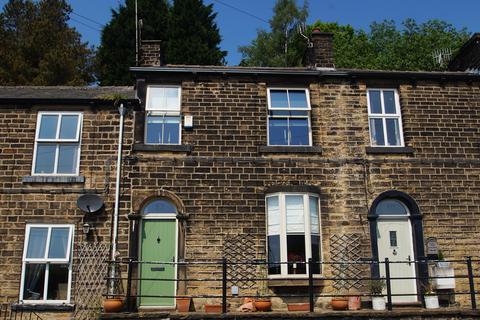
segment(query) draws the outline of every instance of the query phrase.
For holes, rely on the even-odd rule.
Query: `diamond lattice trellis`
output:
[[[241,234],[225,238],[224,243],[224,251],[223,253],[228,262],[252,261],[256,256],[255,247],[255,243],[250,235],[246,234]],[[242,288],[251,288],[255,285],[255,281],[249,279],[254,277],[256,270],[256,264],[237,264],[228,266],[227,271],[227,277],[233,279],[243,279],[241,280],[229,281],[229,284],[238,286]]]
[[[96,319],[101,311],[102,295],[106,287],[106,283],[105,276],[107,275],[108,265],[109,245],[105,243],[93,242],[85,242],[78,244],[76,258],[78,259],[74,270],[75,282],[75,300],[76,308],[72,319]]]
[[[361,243],[361,234],[343,234],[339,235],[335,234],[330,237],[330,249],[331,261],[336,263],[331,265],[332,273],[334,277],[345,278],[360,278],[363,272],[361,264],[357,264],[354,262],[359,262],[362,256]],[[341,289],[348,289],[355,288],[359,289],[362,285],[361,280],[335,280],[333,283],[333,287],[338,290]],[[354,264],[349,264],[345,262],[351,262]]]

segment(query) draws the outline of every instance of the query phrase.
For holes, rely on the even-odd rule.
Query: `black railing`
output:
[[[310,260],[306,262],[295,262],[298,266],[303,264],[307,271],[303,280],[308,280],[308,290],[303,294],[255,294],[228,294],[228,283],[238,281],[262,281],[266,282],[273,279],[267,276],[263,277],[252,276],[248,277],[228,277],[228,269],[240,265],[264,266],[267,270],[272,265],[292,264],[293,262],[269,262],[257,260],[247,261],[230,261],[226,259],[212,260],[202,260],[175,262],[145,261],[139,261],[129,258],[113,262],[119,266],[127,265],[127,277],[118,276],[105,278],[110,281],[126,281],[126,293],[104,294],[108,296],[125,297],[127,304],[127,311],[133,311],[137,305],[136,300],[143,297],[156,298],[175,298],[179,297],[190,298],[217,298],[222,300],[222,312],[227,314],[227,303],[230,298],[269,298],[273,297],[288,298],[308,298],[310,312],[314,311],[315,298],[363,296],[374,296],[368,293],[352,294],[320,294],[315,292],[314,280],[333,281],[358,281],[363,282],[375,280],[384,280],[386,285],[385,291],[387,310],[393,310],[392,298],[400,296],[413,296],[422,297],[425,290],[421,285],[419,292],[412,293],[392,293],[392,280],[416,280],[419,285],[428,283],[434,279],[466,279],[468,283],[468,291],[441,292],[442,295],[469,295],[471,308],[477,310],[476,295],[480,293],[475,287],[475,279],[480,279],[479,275],[474,274],[474,263],[480,270],[480,260],[469,257],[463,260],[453,260],[441,261],[457,264],[456,272],[459,266],[465,265],[460,269],[467,273],[451,276],[437,276],[391,277],[391,271],[395,264],[416,264],[418,270],[422,267],[426,268],[430,264],[438,262],[433,260],[389,261],[388,257],[383,261],[368,260],[356,261],[340,261],[330,262],[326,261],[318,262]],[[222,294],[172,295],[142,295],[138,292],[132,294],[132,283],[142,280],[163,282],[167,281],[184,282],[219,282],[218,289]],[[217,274],[221,274],[221,277],[199,278],[143,278],[134,276],[134,269],[138,271],[138,267],[145,264],[156,265],[176,265],[180,267],[207,266],[215,266],[219,267]],[[317,278],[312,271],[316,265],[320,265],[321,270],[325,270],[323,266],[334,265],[363,265],[366,272],[374,270],[371,276],[366,277],[362,276],[355,277],[341,276],[321,276]],[[379,276],[379,267],[384,264],[384,276]]]
[[[0,320],[43,320],[37,313],[33,311],[29,311],[19,310],[12,309],[11,304],[0,304]]]

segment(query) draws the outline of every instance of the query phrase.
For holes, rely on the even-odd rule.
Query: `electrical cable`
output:
[[[216,2],[232,9],[240,12],[256,19],[265,23],[270,24],[270,22],[266,20],[251,13],[244,10],[231,5],[219,0],[212,0]]]

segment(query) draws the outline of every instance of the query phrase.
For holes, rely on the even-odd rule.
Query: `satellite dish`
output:
[[[95,194],[87,194],[80,196],[77,201],[77,205],[83,212],[90,213],[95,213],[99,211],[104,205],[103,199],[99,196]]]

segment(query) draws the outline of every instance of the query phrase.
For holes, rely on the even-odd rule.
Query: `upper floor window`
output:
[[[147,88],[146,109],[145,144],[172,144],[176,145],[180,144],[181,138],[181,113],[180,115],[181,88],[177,86],[150,86]]]
[[[319,200],[317,196],[312,194],[279,193],[266,196],[267,225],[268,269],[269,275],[284,277],[295,277],[295,275],[304,276],[308,274],[308,259],[311,258],[315,262],[321,262],[321,234],[319,210]],[[321,274],[320,264],[314,263],[313,274]],[[288,264],[277,262],[288,262]]]
[[[27,225],[26,230],[23,258],[20,297],[20,301],[35,303],[58,303],[70,301],[70,292],[72,268],[71,267],[71,259],[73,232],[73,225],[53,225],[35,224],[33,225]]]
[[[65,175],[78,175],[79,171],[80,146],[81,134],[82,113],[74,112],[40,112],[38,115],[35,145],[32,174]]]
[[[311,146],[311,141],[310,112],[311,109],[308,89],[278,89],[268,88],[268,145],[273,146]]]
[[[371,143],[372,146],[404,146],[403,137],[401,115],[398,93],[396,89],[368,89],[368,107],[369,123]]]

